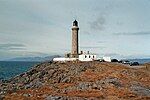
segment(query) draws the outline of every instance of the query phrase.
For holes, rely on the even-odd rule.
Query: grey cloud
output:
[[[99,55],[104,56],[108,56],[114,58],[121,59],[126,58],[126,56],[121,54],[115,53],[102,53]]]
[[[49,54],[41,52],[34,51],[32,52],[26,52],[25,51],[26,55],[39,56],[47,56]]]
[[[88,31],[83,31],[83,35],[84,34],[90,35],[92,33]]]
[[[99,41],[96,43],[105,43],[107,41]]]
[[[150,32],[135,32],[133,33],[113,33],[116,35],[150,35]]]
[[[30,52],[32,51],[21,50],[17,50],[19,49],[13,51],[13,52],[9,50],[3,50],[5,49],[1,50],[0,48],[0,60],[4,60],[17,57],[39,57],[37,56],[41,57],[49,55],[51,55],[51,53],[49,54],[35,51]]]
[[[6,44],[0,44],[0,50],[25,50],[26,48],[27,47],[23,44],[18,44],[12,43],[8,43]]]
[[[96,48],[94,49],[98,48],[102,48],[101,49],[106,47],[100,46],[82,46],[80,48],[85,49],[89,49]]]
[[[116,25],[121,26],[124,24],[122,21],[118,21],[117,20]]]
[[[104,30],[106,22],[105,16],[103,15],[100,16],[95,20],[92,22],[90,22],[90,27],[93,29],[102,31],[103,30]]]
[[[120,54],[114,53],[107,53],[102,55],[109,56],[120,56]]]

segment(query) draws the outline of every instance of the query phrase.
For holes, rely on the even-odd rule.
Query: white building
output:
[[[53,58],[53,61],[57,62],[61,62],[72,61],[76,61],[78,59],[76,58]]]
[[[91,54],[87,53],[89,54],[82,54],[78,55],[78,58],[54,58],[53,61],[57,62],[61,62],[74,61],[78,60],[81,61],[92,61],[97,60],[97,56],[95,54]]]
[[[82,54],[80,55],[79,56],[79,61],[92,61],[97,60],[96,55],[92,54]]]
[[[111,57],[103,57],[103,60],[107,62],[111,62]]]

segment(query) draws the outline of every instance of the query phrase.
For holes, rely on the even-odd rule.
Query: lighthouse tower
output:
[[[78,26],[78,22],[76,20],[73,22],[72,31],[72,44],[71,57],[76,58],[78,58],[78,44],[79,46],[78,41],[78,33],[79,27]]]

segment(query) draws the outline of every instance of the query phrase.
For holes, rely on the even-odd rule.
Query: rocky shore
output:
[[[128,99],[135,100],[150,100],[150,71],[146,69],[148,68],[149,64],[145,65],[148,67],[144,68],[135,69],[133,68],[128,68],[125,66],[120,64],[114,63],[100,62],[94,61],[96,62],[67,62],[65,63],[53,62],[49,61],[51,62],[45,62],[37,65],[33,67],[28,71],[6,81],[0,82],[0,99],[9,100],[44,100],[42,99],[49,100],[97,100],[101,99],[108,100],[130,100]]]

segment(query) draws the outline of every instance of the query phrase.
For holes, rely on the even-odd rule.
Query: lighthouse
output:
[[[87,53],[82,51],[79,53],[79,45],[78,34],[79,30],[78,23],[75,19],[75,21],[73,21],[73,24],[71,30],[72,28],[72,39],[71,43],[72,43],[71,49],[71,53],[69,53],[65,54],[65,57],[54,58],[53,61],[60,62],[75,61],[92,61],[97,60],[97,58],[95,54],[92,54],[88,51]]]
[[[78,30],[79,32],[78,22],[76,20],[73,22],[72,31],[72,43],[71,56],[73,58],[78,58],[79,53],[78,52],[78,48],[79,50],[78,45],[79,47],[78,40],[79,42],[78,37]]]

